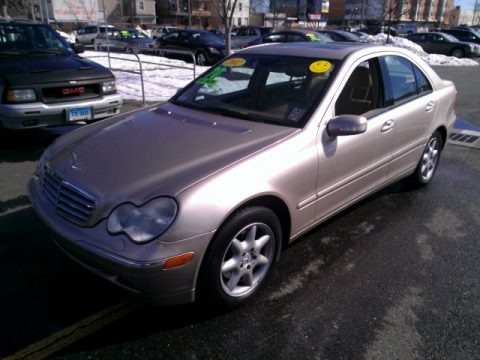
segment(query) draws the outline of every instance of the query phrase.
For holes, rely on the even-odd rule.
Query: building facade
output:
[[[427,24],[439,26],[448,26],[450,21],[450,12],[454,9],[453,4],[454,0],[403,0],[399,1],[389,0],[345,0],[345,20],[360,23],[376,21],[381,22],[389,20],[396,22],[408,22],[412,21],[422,24]]]

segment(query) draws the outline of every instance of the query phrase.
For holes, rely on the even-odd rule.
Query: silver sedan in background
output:
[[[52,230],[57,244],[74,259],[95,273],[133,292],[160,304],[186,303],[197,299],[219,307],[239,306],[253,297],[267,278],[284,247],[321,222],[384,186],[404,178],[413,187],[428,185],[433,178],[455,117],[456,90],[452,82],[442,79],[421,59],[407,50],[385,46],[309,43],[264,44],[238,52],[210,69],[183,89],[168,102],[157,107],[126,114],[84,127],[59,138],[46,150],[29,185],[29,193],[35,210]]]

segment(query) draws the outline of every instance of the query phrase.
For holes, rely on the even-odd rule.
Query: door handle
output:
[[[394,128],[395,124],[395,121],[393,120],[388,120],[383,124],[381,128],[381,132],[384,133],[389,131]]]
[[[435,105],[434,101],[429,101],[426,106],[425,109],[428,113],[429,112],[434,108],[434,103]]]

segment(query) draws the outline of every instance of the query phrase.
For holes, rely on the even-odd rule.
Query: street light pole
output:
[[[472,26],[476,25],[475,24],[475,19],[478,7],[479,7],[478,0],[475,1],[473,16],[472,21]],[[477,26],[480,22],[478,20],[477,22]]]

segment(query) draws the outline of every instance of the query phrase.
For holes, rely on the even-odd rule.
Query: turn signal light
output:
[[[163,265],[163,269],[168,269],[184,265],[185,264],[192,260],[194,256],[194,252],[191,252],[183,254],[167,259]]]

